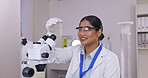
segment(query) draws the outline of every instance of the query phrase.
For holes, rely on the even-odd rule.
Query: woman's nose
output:
[[[85,31],[81,31],[80,30],[79,35],[85,35]]]

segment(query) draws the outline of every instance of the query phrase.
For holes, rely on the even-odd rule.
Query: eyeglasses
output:
[[[93,29],[98,29],[100,28],[88,27],[90,26],[87,26],[83,27],[77,27],[75,28],[79,30],[79,32],[84,31],[91,31]]]

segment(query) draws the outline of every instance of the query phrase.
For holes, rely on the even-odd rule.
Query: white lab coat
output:
[[[92,69],[90,76],[90,78],[120,78],[120,71],[119,62],[118,58],[116,54],[108,50],[103,47],[100,54],[95,63]],[[80,59],[80,54],[82,47],[82,45],[78,45],[76,46],[72,46],[65,48],[61,49],[63,48],[57,48],[53,49],[56,50],[51,53],[52,55],[52,59],[49,59],[49,62],[52,63],[68,63],[68,62],[70,63],[69,66],[66,76],[66,78],[72,78],[74,74],[79,67]]]

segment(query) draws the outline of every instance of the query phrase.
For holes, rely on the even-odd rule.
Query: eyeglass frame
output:
[[[99,28],[92,27],[86,26],[82,27],[77,27],[75,28],[79,30],[79,32],[84,31],[91,31],[91,29],[93,29],[98,30]],[[87,28],[88,28],[88,30],[84,29]],[[83,27],[83,31],[82,29]],[[81,29],[81,30],[80,31],[80,29]]]

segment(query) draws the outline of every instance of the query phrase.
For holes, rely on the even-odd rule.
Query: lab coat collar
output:
[[[88,55],[89,57],[90,56],[92,60],[97,51],[100,46],[100,45]],[[84,45],[81,50],[81,54],[85,55],[83,54],[85,54],[84,51],[85,53]],[[86,56],[86,57],[87,57],[88,56]]]
[[[96,68],[97,66],[103,62],[103,57],[107,55],[107,52],[106,52],[104,47],[102,45],[102,49],[97,59],[96,60],[96,61],[92,69]],[[84,50],[84,46],[81,45],[80,52],[81,54]],[[79,63],[80,63],[80,54],[79,53],[77,54],[78,60],[77,58],[78,62]],[[101,45],[101,41],[100,43],[99,47]],[[80,64],[78,64],[78,65],[79,65]]]

